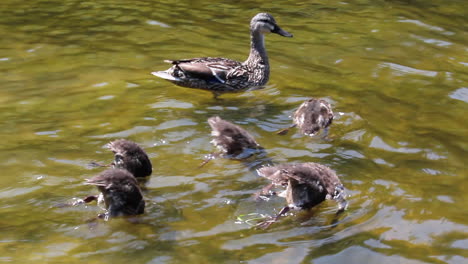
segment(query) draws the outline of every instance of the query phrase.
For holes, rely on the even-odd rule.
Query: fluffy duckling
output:
[[[265,228],[277,220],[282,215],[293,209],[308,209],[317,205],[327,199],[332,199],[338,202],[338,214],[347,208],[348,203],[345,199],[345,195],[344,188],[340,180],[334,171],[326,166],[316,163],[310,162],[308,163],[288,163],[270,167],[263,167],[257,170],[259,175],[272,181],[272,184],[286,187],[285,191],[278,195],[285,197],[288,205],[281,210],[279,214],[270,221],[260,223],[260,226]]]
[[[150,176],[152,172],[152,165],[145,151],[137,144],[131,141],[123,139],[119,139],[111,142],[106,145],[114,154],[114,161],[110,164],[114,168],[125,169],[131,173],[137,178]]]
[[[85,184],[96,186],[103,195],[105,205],[107,212],[104,217],[107,218],[111,217],[137,215],[144,213],[145,203],[141,191],[135,178],[131,173],[126,170],[120,169],[109,169],[92,178],[86,180]]]
[[[215,145],[220,152],[227,157],[237,158],[239,159],[246,158],[245,155],[248,157],[254,153],[244,153],[248,150],[264,150],[255,140],[251,134],[244,129],[239,126],[227,121],[222,119],[218,116],[208,118],[208,122],[212,130],[211,134],[214,138],[211,142]]]
[[[331,124],[334,118],[334,114],[330,105],[327,101],[320,99],[316,99],[312,98],[304,102],[303,102],[295,112],[293,116],[293,125],[280,131],[276,134],[285,135],[291,128],[298,127],[301,133],[306,135],[311,136],[315,135],[320,129],[324,129],[328,128]]]
[[[144,177],[151,175],[152,171],[152,165],[145,151],[137,144],[131,141],[123,139],[118,139],[106,144],[106,147],[111,150],[114,154],[114,160],[111,164],[107,165],[103,165],[93,162],[89,165],[93,166],[106,167],[111,167],[117,169],[121,169],[126,170],[129,172],[136,178],[143,182],[145,181]],[[73,203],[72,205],[78,205],[84,203],[89,203],[97,199],[99,205],[103,200],[102,192],[100,195],[91,195],[84,198]]]
[[[265,151],[255,140],[251,134],[239,126],[222,119],[218,116],[215,116],[208,119],[208,123],[212,130],[211,134],[214,139],[210,142],[220,151],[211,155],[212,157],[205,160],[201,167],[211,159],[220,156],[227,158],[238,159],[245,159],[258,152]]]

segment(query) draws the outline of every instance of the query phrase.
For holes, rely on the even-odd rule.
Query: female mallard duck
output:
[[[274,18],[269,13],[260,13],[253,17],[250,24],[251,38],[251,47],[248,59],[244,63],[224,58],[214,58],[210,57],[176,60],[168,60],[164,61],[174,65],[166,71],[151,72],[154,75],[172,82],[177,85],[185,87],[207,90],[212,91],[215,97],[223,93],[230,92],[239,92],[247,90],[249,88],[265,85],[268,81],[269,77],[269,63],[267,53],[264,44],[264,34],[272,32],[285,37],[292,37],[292,34],[285,31],[278,26]]]
[[[126,170],[133,174],[137,178],[150,176],[152,172],[152,165],[145,151],[137,144],[131,141],[123,139],[118,139],[107,144],[106,147],[110,149],[114,154],[114,160],[111,164],[112,167]]]
[[[109,169],[92,178],[86,180],[85,184],[91,185],[95,185],[103,195],[105,205],[107,212],[104,216],[105,220],[110,217],[136,215],[144,213],[145,203],[141,191],[135,178],[131,173],[126,170],[120,169]]]
[[[344,211],[347,207],[348,203],[345,199],[344,187],[335,172],[326,166],[316,163],[311,162],[307,163],[288,163],[270,167],[263,167],[258,170],[258,174],[263,177],[267,178],[272,181],[272,184],[286,187],[285,191],[278,195],[286,198],[288,205],[282,209],[278,215],[271,221],[261,223],[262,227],[266,227],[277,220],[280,216],[292,209],[308,209],[317,205],[327,199],[332,199],[338,201],[338,213]]]
[[[316,99],[312,98],[300,104],[300,106],[295,112],[293,116],[293,125],[288,128],[283,129],[276,133],[283,135],[288,133],[289,129],[297,126],[300,130],[301,133],[306,135],[311,136],[315,135],[320,129],[325,129],[330,126],[334,118],[334,114],[330,105],[327,101],[320,99]]]
[[[255,140],[251,134],[239,126],[222,119],[218,116],[208,118],[208,123],[212,130],[211,134],[214,138],[211,142],[219,151],[218,153],[214,153],[208,159],[203,162],[201,166],[205,165],[210,160],[219,156],[235,159],[246,159],[254,154],[265,150],[255,141]]]

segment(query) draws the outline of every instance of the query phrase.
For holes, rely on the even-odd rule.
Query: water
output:
[[[0,261],[19,263],[128,263],[354,263],[468,263],[467,169],[468,55],[467,14],[464,1],[285,1],[281,3],[194,1],[30,1],[4,0],[0,5],[0,166],[3,176],[0,185],[1,240]],[[275,162],[320,162],[336,170],[348,190],[350,207],[334,226],[333,219],[336,204],[327,201],[313,210],[288,216],[266,230],[257,230],[236,219],[251,213],[274,215],[285,203],[280,199],[256,203],[251,196],[267,183],[238,161],[218,159],[197,170],[205,156],[213,151],[206,119],[214,114],[235,122],[251,132]],[[243,61],[248,55],[248,24],[251,17],[261,11],[270,11],[284,29],[294,34],[292,39],[269,34],[266,41],[272,68],[270,81],[265,89],[213,99],[211,93],[178,87],[152,76],[149,72],[169,68],[162,60],[207,56],[221,56]],[[118,137],[133,140],[145,148],[153,162],[154,172],[144,192],[148,210],[135,224],[124,219],[113,219],[91,228],[85,222],[102,211],[95,205],[59,208],[53,206],[92,194],[97,190],[83,184],[84,180],[98,174],[102,169],[88,167],[89,162],[109,163],[113,156],[102,146]],[[291,132],[285,137],[272,133],[289,125],[291,112],[308,97],[325,98],[333,104],[337,117],[330,130],[329,139],[304,137]]]

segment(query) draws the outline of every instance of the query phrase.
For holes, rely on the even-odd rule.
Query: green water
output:
[[[278,1],[270,4],[259,1],[153,1],[3,0],[0,5],[0,169],[3,175],[0,184],[0,262],[15,263],[377,263],[468,263],[467,159],[468,111],[468,10],[464,1]],[[336,204],[328,201],[308,212],[294,213],[265,230],[257,230],[245,223],[237,223],[237,217],[252,213],[274,215],[285,203],[279,198],[256,203],[251,196],[267,183],[238,161],[218,159],[197,170],[198,165],[213,149],[206,119],[214,114],[241,125],[253,134],[275,162],[319,162],[335,169],[349,192],[350,207],[336,225],[332,224]],[[221,56],[242,61],[247,57],[249,41],[248,23],[253,15],[264,11],[270,12],[284,29],[294,34],[294,39],[268,34],[266,42],[272,68],[270,81],[265,89],[239,94],[224,95],[215,101],[210,93],[175,86],[149,74],[169,67],[162,60],[209,56]],[[97,192],[82,182],[103,170],[87,166],[91,162],[109,163],[113,156],[103,145],[117,137],[136,141],[146,149],[153,163],[154,171],[144,191],[147,209],[136,224],[123,219],[113,219],[91,228],[85,221],[102,212],[95,204],[57,209],[53,206]],[[291,112],[308,97],[324,98],[331,102],[337,115],[329,133],[329,140],[302,136],[296,133],[280,136],[272,133],[289,125]]]

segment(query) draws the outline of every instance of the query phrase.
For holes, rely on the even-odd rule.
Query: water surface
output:
[[[462,263],[468,261],[467,166],[468,56],[467,11],[464,1],[287,1],[269,4],[258,1],[232,3],[211,1],[79,1],[3,0],[0,6],[0,166],[3,176],[0,183],[1,213],[0,261],[20,263],[128,263],[382,263]],[[319,162],[336,170],[348,190],[350,207],[337,223],[333,222],[336,204],[328,201],[308,212],[294,213],[265,230],[257,230],[236,218],[251,213],[274,215],[285,204],[279,197],[263,203],[254,201],[251,195],[268,182],[259,178],[241,162],[218,159],[197,170],[200,163],[213,149],[206,119],[215,114],[244,127],[253,134],[275,162]],[[265,11],[272,13],[283,28],[295,35],[292,39],[269,34],[266,42],[272,68],[270,81],[265,89],[213,99],[210,93],[178,87],[152,76],[149,72],[168,68],[162,60],[208,56],[221,56],[243,61],[247,56],[249,41],[248,23],[254,14]],[[56,208],[56,204],[72,201],[97,191],[82,183],[102,170],[88,167],[89,162],[109,163],[113,156],[103,145],[119,137],[133,140],[145,148],[153,162],[154,172],[145,188],[146,212],[135,224],[124,219],[114,219],[91,228],[85,221],[102,211],[96,205]],[[333,104],[337,116],[327,138],[312,138],[292,133],[282,137],[272,133],[291,124],[290,115],[301,102],[310,97],[324,98]]]

